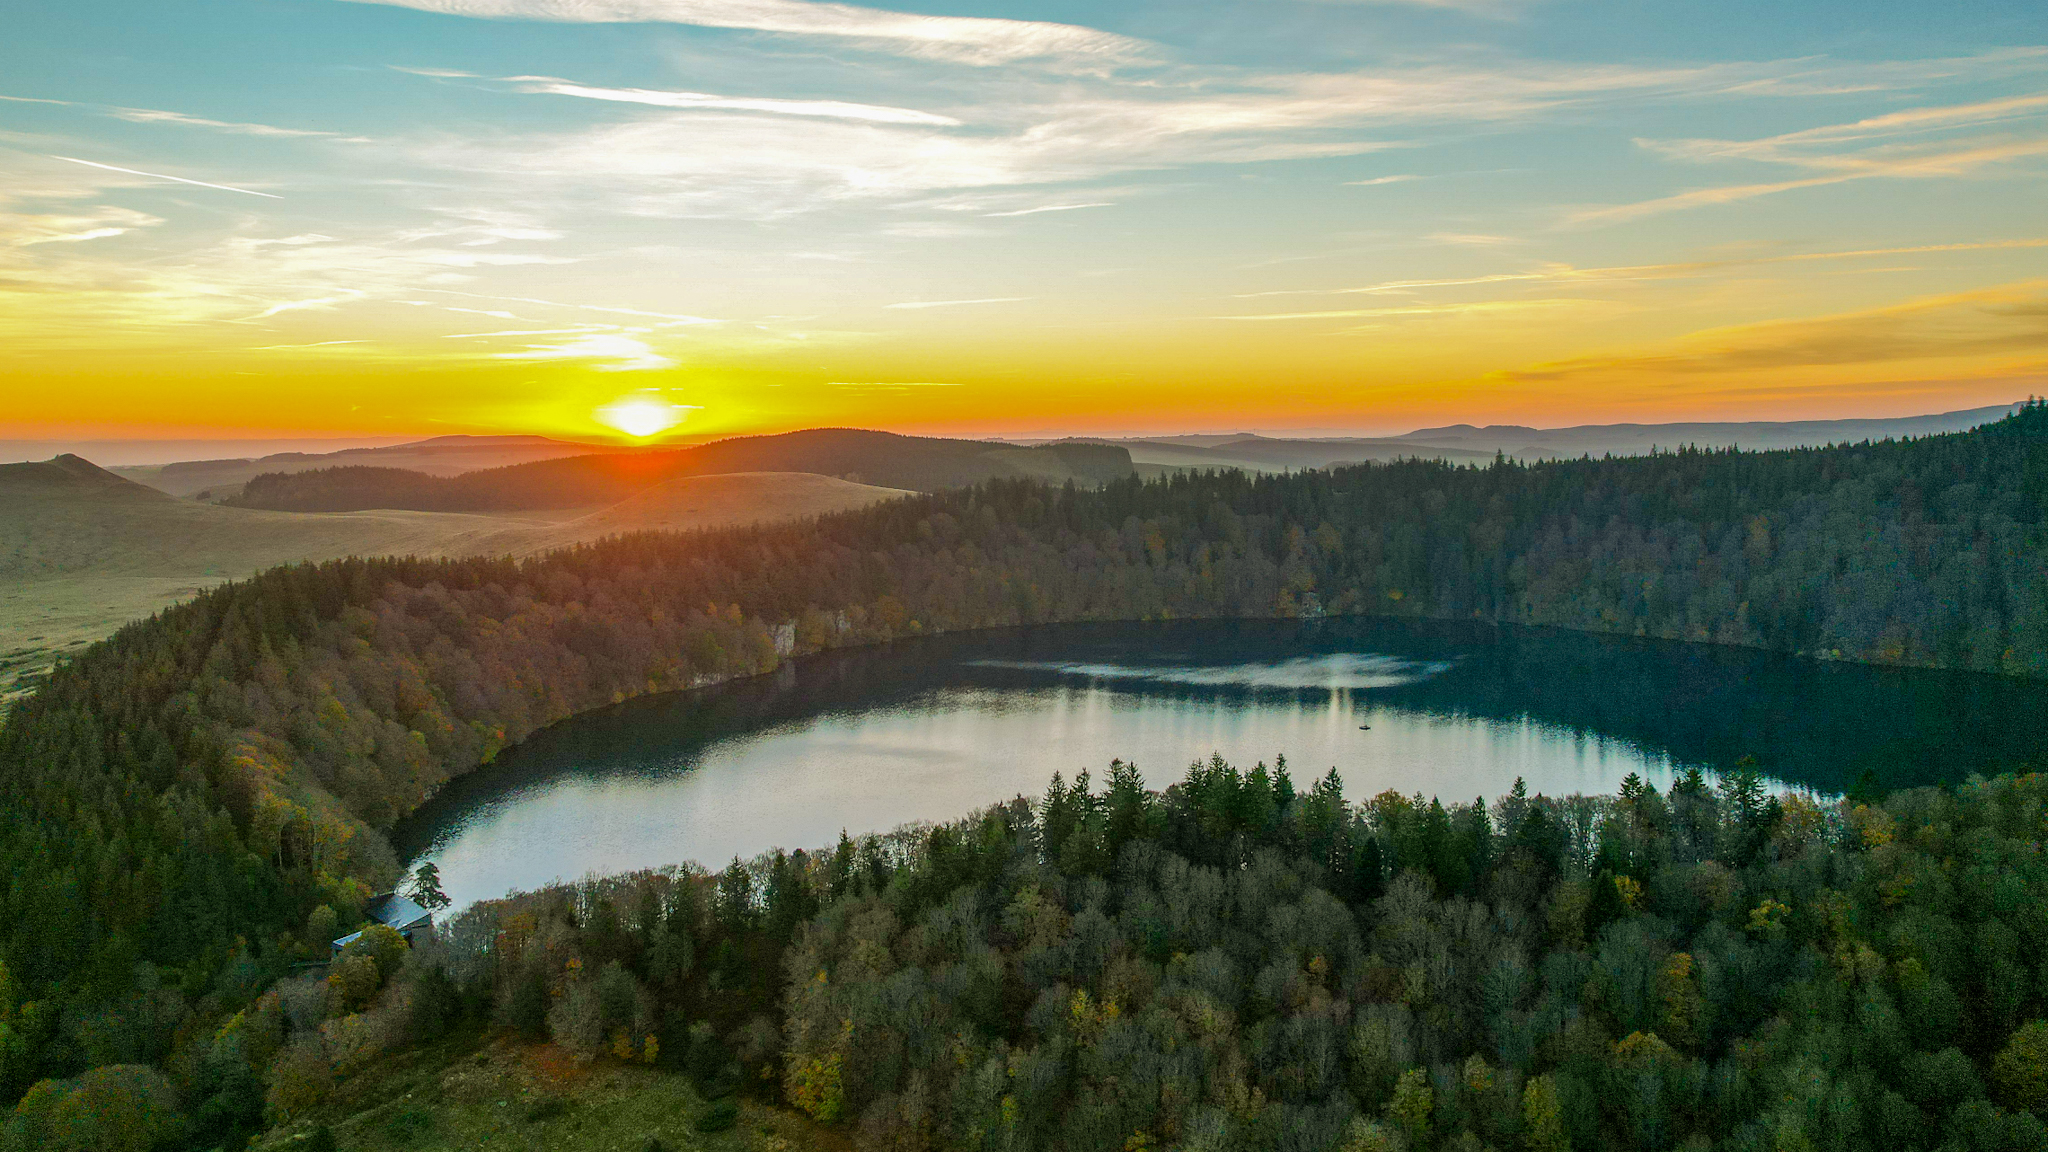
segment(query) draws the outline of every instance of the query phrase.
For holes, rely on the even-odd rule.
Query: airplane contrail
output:
[[[191,185],[268,198],[282,199],[278,195],[162,174],[150,173],[69,157],[52,155],[53,158],[106,170],[171,181]]]

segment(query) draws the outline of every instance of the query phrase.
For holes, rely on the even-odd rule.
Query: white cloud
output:
[[[1864,154],[1831,149],[1827,146],[1874,140],[1890,140],[1963,127],[1971,127],[2048,115],[2048,95],[2030,95],[1962,105],[1934,106],[1906,110],[1844,124],[1822,126],[1749,141],[1705,139],[1637,140],[1638,145],[1675,159],[1696,162],[1750,160],[1822,168],[1853,168],[1883,161]]]
[[[2048,154],[2048,132],[2036,125],[2031,132],[1983,131],[2048,116],[2048,95],[2031,94],[1959,105],[1930,106],[1750,140],[1695,139],[1637,140],[1639,146],[1674,160],[1697,164],[1736,161],[1773,165],[1815,174],[1776,180],[1764,180],[1697,189],[1644,201],[1585,210],[1572,217],[1574,224],[1625,221],[1694,207],[1735,203],[1786,192],[1873,178],[1912,179],[1968,176],[1994,166]]]
[[[620,334],[593,334],[556,344],[532,344],[521,350],[491,354],[494,359],[543,361],[560,360],[589,360],[598,370],[613,371],[659,370],[675,366],[675,361],[656,352],[646,343],[632,336]]]
[[[697,110],[691,118],[651,115],[569,132],[492,135],[480,132],[411,142],[409,153],[420,165],[501,180],[525,199],[559,200],[562,209],[663,217],[772,219],[856,202],[905,204],[943,192],[1013,197],[978,209],[984,213],[1052,207],[1000,191],[1207,164],[1231,165],[1354,155],[1410,145],[1415,125],[1510,122],[1596,102],[1722,98],[1793,77],[1851,83],[1863,66],[1783,61],[1668,68],[1569,65],[1421,66],[1338,73],[1280,74],[1191,67],[1158,68],[1135,80],[1112,74],[1058,78],[1019,69],[991,75],[969,102],[950,96],[943,119],[896,105],[743,97],[580,85],[547,77],[512,78],[545,91],[564,88],[584,97]],[[1882,72],[1886,84],[1960,69],[1954,60]],[[745,111],[803,112],[771,119],[739,113]],[[1106,201],[1100,191],[1064,203]]]
[[[319,234],[241,234],[179,250],[162,251],[143,261],[93,254],[96,244],[59,242],[110,229],[133,230],[162,224],[156,217],[124,208],[98,206],[53,212],[0,214],[0,338],[11,348],[76,347],[114,329],[141,340],[197,325],[229,323],[263,325],[291,314],[370,307],[472,283],[483,266],[564,262],[557,258],[520,253],[481,253],[409,242],[386,233],[348,240]],[[73,189],[73,198],[97,194],[94,188]]]
[[[661,312],[624,307],[558,302],[535,298],[481,294],[444,288],[425,289],[436,294],[460,296],[475,299],[538,305],[556,308],[640,317],[664,321],[654,327],[694,326],[719,324],[725,321],[698,316]]]
[[[577,335],[615,330],[615,326],[595,325],[584,325],[571,328],[553,329],[526,329],[444,334],[443,339],[488,339],[536,336]],[[449,311],[464,311],[457,308]]]
[[[993,218],[1020,217],[1045,213],[1109,207],[1115,206],[1113,202],[1105,201],[1094,201],[1085,203],[1048,205],[1005,211],[982,213],[984,217]]]
[[[1572,223],[1604,223],[1625,221],[1695,207],[1736,203],[1784,192],[1875,178],[1902,179],[1960,177],[2016,160],[2048,155],[2048,135],[2037,138],[1942,149],[1921,148],[1813,162],[1808,166],[1836,169],[1826,175],[1704,188],[1644,201],[1582,211],[1571,218]]]
[[[1003,19],[922,15],[808,0],[351,0],[463,17],[577,23],[668,23],[790,34],[850,38],[885,45],[902,54],[979,65],[997,65],[1033,59],[1114,62],[1141,59],[1148,46],[1133,39],[1074,25]]]
[[[910,109],[828,100],[801,100],[720,96],[705,93],[594,87],[550,77],[504,77],[522,93],[547,94],[687,110],[747,111],[803,117],[815,117],[896,124],[912,124],[957,127],[961,122],[950,117]]]
[[[114,107],[107,110],[107,115],[134,123],[155,124],[160,123],[207,128],[236,134],[283,138],[338,138],[342,134],[326,131],[287,128],[258,123],[222,121],[193,116],[171,111],[136,108]],[[369,142],[364,137],[347,137],[347,142]]]
[[[59,213],[0,213],[0,246],[18,248],[51,243],[75,243],[109,238],[165,223],[162,219],[142,212],[111,206],[95,207]]]
[[[276,194],[173,176],[147,172],[64,156],[54,156],[50,158],[122,174],[138,176],[254,196],[275,199],[283,199]]]
[[[1458,11],[1470,14],[1498,18],[1507,18],[1518,14],[1520,9],[1532,6],[1537,0],[1312,0],[1333,6],[1399,6]]]
[[[358,290],[346,289],[334,294],[320,297],[277,302],[248,319],[265,319],[285,312],[309,309],[326,309],[338,304],[352,303],[363,299],[366,294]]]

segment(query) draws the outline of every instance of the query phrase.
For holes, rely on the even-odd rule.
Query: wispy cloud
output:
[[[666,322],[663,326],[690,326],[719,324],[724,321],[706,317],[616,306],[558,302],[538,298],[482,294],[445,288],[429,288],[423,290],[434,294],[459,296],[475,299],[538,305],[555,308],[639,317],[660,320]]]
[[[1345,182],[1346,186],[1369,187],[1386,185],[1417,180],[1422,177],[1412,174],[1396,174],[1367,179]]]
[[[0,246],[19,248],[52,243],[70,244],[109,238],[164,224],[161,218],[134,210],[110,206],[99,206],[76,211],[55,213],[0,213]]]
[[[1695,139],[1637,140],[1638,146],[1675,160],[1693,164],[1740,161],[1806,170],[1810,175],[1707,187],[1637,202],[1584,210],[1569,218],[1575,224],[1620,222],[1696,207],[1737,203],[1786,192],[1870,179],[1917,179],[1958,177],[2048,153],[2048,130],[2037,127],[2029,134],[1952,135],[1959,130],[1999,127],[2048,115],[2048,95],[2033,94],[1958,105],[1930,106],[1750,140]],[[1930,134],[1947,134],[1938,139],[1922,139]]]
[[[280,138],[330,138],[353,143],[368,143],[368,139],[360,136],[344,137],[340,133],[318,130],[288,128],[259,123],[223,121],[163,110],[119,107],[107,109],[106,115],[129,122],[149,124],[169,124],[204,128],[236,134]]]
[[[174,331],[221,324],[267,326],[302,322],[313,314],[343,314],[470,284],[485,267],[563,262],[558,258],[516,252],[494,253],[417,244],[384,234],[361,240],[306,233],[237,235],[206,245],[153,252],[148,260],[94,255],[98,244],[54,242],[104,230],[160,227],[156,217],[109,205],[58,213],[0,213],[0,341],[12,349],[77,346],[115,331],[137,343],[174,339]]]
[[[803,0],[353,0],[463,17],[577,23],[667,23],[868,41],[904,54],[978,65],[997,65],[1026,60],[1089,60],[1117,62],[1142,59],[1149,46],[1129,38],[1074,25],[1004,19],[920,15],[835,3],[814,3]]]
[[[248,319],[253,320],[266,319],[287,312],[308,309],[325,309],[341,304],[353,303],[364,298],[367,294],[359,290],[345,289],[331,295],[302,299],[282,301],[273,304]]]
[[[1719,271],[1782,264],[1869,259],[1907,255],[2048,248],[2048,238],[2019,238],[2015,239],[1799,253],[1625,266],[1578,267],[1567,264],[1551,264],[1532,270],[1453,278],[1397,280],[1362,286],[1279,290],[1234,294],[1239,299],[1300,295],[1407,294],[1420,290],[1512,283],[1553,284],[1683,278]]]
[[[142,171],[65,156],[52,156],[51,158],[108,171],[224,191],[273,199],[283,199],[276,194],[162,174]]]
[[[1518,14],[1522,9],[1533,6],[1538,0],[1314,0],[1317,2],[1337,6],[1369,7],[1374,6],[1401,6],[1449,10],[1496,18],[1506,18]]]
[[[938,193],[991,192],[1212,164],[1244,165],[1351,156],[1416,145],[1415,126],[1525,121],[1569,108],[1578,113],[1599,103],[1694,100],[1746,95],[1764,80],[1839,78],[1845,85],[1906,84],[1975,66],[1989,71],[2037,63],[1979,59],[1922,62],[1869,79],[1867,66],[1822,61],[1762,61],[1678,67],[1560,64],[1414,64],[1341,72],[1282,72],[1162,63],[1141,73],[1054,76],[1023,68],[988,76],[972,99],[949,89],[942,114],[881,102],[798,100],[581,84],[543,76],[512,78],[541,90],[694,113],[687,118],[652,114],[568,132],[447,135],[413,141],[407,153],[425,168],[505,181],[529,198],[559,197],[584,212],[596,207],[650,217],[773,219],[858,203],[911,203]],[[979,209],[990,213],[1045,206],[1007,202]]]
[[[1546,298],[1529,300],[1499,300],[1363,309],[1329,310],[1291,313],[1223,315],[1212,319],[1232,321],[1292,321],[1341,319],[1407,317],[1453,318],[1471,315],[1558,309],[1609,306],[1604,301],[1563,298]]]
[[[204,128],[236,134],[281,138],[326,138],[349,143],[369,143],[368,138],[329,131],[289,128],[254,122],[223,121],[166,110],[105,105],[68,100],[0,95],[0,101],[38,104],[83,109],[133,123],[174,125]]]
[[[804,100],[722,96],[693,92],[595,87],[549,77],[520,76],[503,78],[522,93],[549,94],[684,110],[723,110],[862,121],[890,124],[910,124],[952,127],[962,123],[951,117],[910,109],[828,100]]]
[[[1636,140],[1639,145],[1676,159],[1696,161],[1748,159],[1826,167],[1857,164],[1857,157],[1809,151],[1815,146],[1895,137],[1969,125],[1979,125],[2039,116],[2048,111],[2048,95],[2029,95],[1960,105],[1936,106],[1911,109],[1843,124],[1806,129],[1755,140],[1743,141],[1706,139]]]
[[[1503,378],[1521,382],[1578,378],[1647,378],[1836,366],[2048,352],[2048,281],[2029,281],[1979,290],[1935,296],[1891,306],[1805,319],[1754,324],[1700,331],[1661,348],[1612,355],[1577,357],[1501,374]]]
[[[932,301],[918,301],[891,303],[883,306],[888,309],[905,310],[912,310],[1020,302],[1030,299],[1022,297],[1008,297],[1004,298],[987,298]]]
[[[1621,222],[1696,207],[1737,203],[1784,192],[1876,178],[1910,179],[1966,176],[1986,167],[2035,156],[2048,155],[2048,138],[1945,151],[1869,159],[1851,170],[1805,178],[1704,188],[1639,202],[1583,211],[1571,217],[1572,224]]]
[[[991,218],[1020,217],[1055,212],[1060,212],[1116,206],[1112,201],[1096,201],[1087,203],[1069,204],[1058,204],[1005,211],[981,213],[984,217]]]
[[[1491,234],[1447,232],[1435,232],[1427,234],[1425,238],[1436,242],[1470,247],[1489,248],[1515,244],[1519,242],[1516,238]]]
[[[835,388],[865,390],[899,390],[921,388],[947,388],[962,387],[963,385],[951,382],[831,382],[825,386]]]
[[[642,340],[624,334],[592,334],[556,344],[532,344],[521,350],[491,354],[493,359],[534,361],[579,360],[590,361],[592,367],[606,371],[637,371],[665,369],[675,366],[676,361],[660,354]]]
[[[443,334],[443,339],[489,339],[538,336],[582,335],[594,332],[613,331],[617,326],[585,325],[571,328],[543,329],[523,329]]]

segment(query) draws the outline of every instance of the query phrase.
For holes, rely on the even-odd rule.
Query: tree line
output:
[[[933,632],[1075,620],[1368,613],[1538,624],[1753,645],[1838,658],[2039,675],[2048,672],[2048,566],[2041,562],[2048,479],[2048,407],[2038,403],[1976,433],[1771,453],[1711,452],[1474,468],[1411,460],[1279,477],[1222,473],[1058,487],[1010,479],[812,521],[711,533],[630,536],[530,560],[353,560],[272,570],[136,624],[62,667],[0,727],[0,1094],[110,1066],[183,1069],[180,1093],[195,1093],[196,1045],[359,915],[365,898],[394,881],[398,864],[381,832],[438,788],[544,724],[615,700],[768,671],[789,655]]]

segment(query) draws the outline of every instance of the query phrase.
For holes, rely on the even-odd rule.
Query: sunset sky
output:
[[[0,437],[365,436],[492,431],[595,437],[618,423],[695,437],[835,424],[954,434],[1126,433],[1249,429],[1390,432],[1459,421],[1533,424],[1901,415],[1976,407],[2048,391],[2048,6],[2036,0],[1888,3],[1590,0],[934,0],[888,9],[788,0],[23,0],[8,7],[0,57]]]

